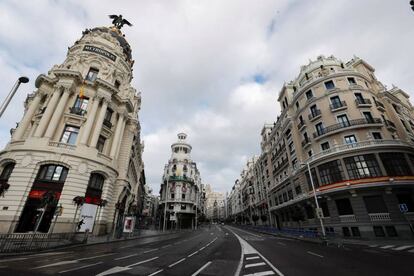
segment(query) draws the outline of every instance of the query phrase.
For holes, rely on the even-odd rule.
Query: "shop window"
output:
[[[349,179],[358,179],[368,177],[377,177],[382,175],[379,165],[374,154],[368,154],[366,155],[362,155],[344,158],[344,162],[349,175]]]
[[[401,176],[412,175],[411,171],[408,165],[407,161],[402,153],[390,152],[386,153],[380,153],[380,158],[387,172],[388,176]]]
[[[338,213],[340,216],[345,215],[352,215],[353,213],[353,209],[350,200],[347,198],[342,198],[344,199],[339,199],[335,200],[336,205],[338,210]]]
[[[360,232],[359,227],[351,227],[352,236],[356,237],[360,237],[361,236]]]
[[[321,182],[322,185],[325,185],[333,183],[342,181],[345,178],[340,160],[334,160],[329,162],[328,162],[318,166],[318,169]]]
[[[398,235],[398,234],[394,226],[392,225],[388,225],[390,226],[385,226],[385,231],[386,229],[387,236],[392,237],[397,237]]]
[[[351,236],[350,231],[348,227],[342,227],[343,236],[346,237],[350,237]]]
[[[364,196],[363,199],[368,213],[387,213],[388,211],[387,207],[381,195],[377,196]]]
[[[385,233],[383,227],[381,226],[373,226],[373,230],[376,237],[385,237]]]

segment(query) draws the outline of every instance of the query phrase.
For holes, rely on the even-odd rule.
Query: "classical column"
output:
[[[127,122],[127,120],[125,119],[127,116],[127,114],[124,114],[124,123],[122,125],[121,132],[118,145],[115,153],[115,157],[116,157],[120,154],[119,153],[122,146],[122,142],[124,135],[125,129]]]
[[[80,140],[80,144],[86,145],[90,135],[90,133],[92,129],[93,123],[95,119],[97,111],[100,101],[101,97],[97,96],[94,96],[92,106],[90,112],[88,112],[86,120],[86,124],[83,127],[83,133]]]
[[[123,126],[125,122],[124,118],[124,114],[121,112],[119,115],[119,116],[116,128],[115,133],[112,144],[110,153],[110,157],[113,158],[115,157],[119,142],[120,142],[121,133]]]
[[[91,147],[96,147],[102,128],[103,122],[105,118],[106,113],[109,101],[108,99],[104,98],[103,97],[102,104],[98,117],[95,128],[93,132],[90,144]]]
[[[44,94],[39,91],[38,90],[37,94],[30,104],[29,107],[14,134],[12,140],[18,140],[22,139],[23,136],[26,131],[27,128],[30,123],[33,116],[38,107],[41,100]]]
[[[34,134],[35,137],[42,137],[47,126],[48,126],[51,116],[52,116],[58,102],[61,93],[61,89],[62,88],[58,87],[53,94],[52,97],[47,105],[46,109]]]
[[[49,123],[48,127],[44,136],[50,138],[52,137],[57,127],[63,113],[66,107],[71,92],[69,88],[65,88],[54,113]]]

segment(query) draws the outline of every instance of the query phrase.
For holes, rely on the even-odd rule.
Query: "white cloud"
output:
[[[132,47],[135,61],[133,85],[142,92],[143,104],[140,116],[145,142],[144,158],[148,184],[153,186],[154,193],[158,191],[163,167],[170,155],[170,144],[175,141],[177,132],[186,131],[193,146],[193,159],[198,162],[203,180],[219,190],[229,190],[249,157],[259,152],[260,132],[263,123],[275,121],[278,111],[277,95],[282,85],[296,76],[301,66],[318,55],[334,55],[346,61],[355,54],[365,59],[376,68],[378,78],[386,84],[394,83],[412,94],[414,83],[411,65],[414,55],[412,48],[414,40],[414,15],[405,1],[370,0],[304,1],[220,1],[193,1],[187,0],[165,1],[123,1],[114,6],[113,1],[51,1],[0,1],[0,97],[4,99],[19,75],[28,75],[32,82],[23,85],[0,121],[0,147],[7,143],[9,130],[22,117],[24,96],[34,89],[34,79],[41,73],[45,73],[55,64],[64,61],[67,47],[80,37],[85,28],[110,24],[107,14],[122,14],[135,25],[131,28],[125,27],[124,31]],[[252,81],[256,75],[264,75],[265,83],[256,83]]]

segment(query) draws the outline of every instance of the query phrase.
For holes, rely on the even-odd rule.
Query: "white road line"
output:
[[[369,247],[374,248],[374,247],[378,247],[378,245],[369,245]]]
[[[103,262],[99,262],[97,263],[86,265],[79,267],[71,269],[58,272],[60,274],[73,271],[78,270],[89,267],[94,266],[100,264],[104,263]]]
[[[171,246],[171,244],[167,245],[162,247],[162,248],[166,248]]]
[[[88,260],[101,257],[108,256],[116,254],[117,253],[108,253],[110,254],[106,254],[95,256],[84,258],[72,260],[56,262],[56,263],[49,264],[41,266],[39,266],[32,269],[37,269],[49,267],[60,266],[60,265],[73,264],[80,262],[78,261]]]
[[[132,247],[135,245],[129,245],[125,246],[119,247],[119,249],[130,248],[128,247]]]
[[[394,245],[388,245],[380,247],[382,249],[386,249],[394,247]]]
[[[154,249],[153,249],[145,251],[142,253],[147,253],[159,250],[158,248]]]
[[[183,258],[178,261],[168,266],[170,268],[180,263],[186,259],[187,258]]]
[[[414,249],[410,250],[407,252],[414,253]]]
[[[134,254],[129,255],[122,257],[116,258],[113,260],[120,260],[128,258],[139,255],[136,253]]]
[[[308,254],[313,255],[318,257],[323,258],[324,256],[318,254],[310,251],[307,251]]]
[[[108,256],[116,254],[117,253],[110,253],[106,254],[100,255],[89,257],[78,259],[77,260],[77,261],[88,260],[97,258],[102,257]]]
[[[198,270],[194,273],[190,276],[195,276],[197,275],[202,271],[208,266],[211,264],[211,261],[208,262],[204,265]]]
[[[194,252],[187,256],[190,257],[198,253],[199,251],[198,250]]]
[[[277,242],[277,244],[284,246],[286,246],[286,244],[282,242]]]
[[[247,257],[246,260],[251,260],[258,259],[261,257],[257,256],[253,256],[255,257]]]
[[[157,274],[163,271],[163,269],[161,269],[157,271],[147,276],[152,276]]]
[[[207,247],[205,246],[201,248],[198,250],[201,251]]]
[[[246,264],[245,267],[246,268],[260,266],[266,265],[266,263],[264,262],[259,262],[261,263]]]
[[[16,258],[8,259],[0,260],[0,263],[5,262],[10,262],[14,261],[25,260],[29,258],[22,257],[20,258]]]
[[[404,250],[409,248],[414,247],[414,245],[405,245],[407,246],[402,246],[395,248],[392,249],[398,251]]]
[[[262,272],[258,272],[251,274],[247,274],[243,276],[263,276],[272,275],[276,274],[272,271],[266,271]]]
[[[131,267],[144,263],[149,262],[153,260],[160,258],[158,257],[153,257],[153,258],[138,262],[127,266],[127,267]]]

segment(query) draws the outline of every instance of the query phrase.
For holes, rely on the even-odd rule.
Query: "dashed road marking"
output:
[[[261,262],[259,263],[247,264],[246,263],[245,268],[248,268],[253,267],[266,265],[266,263],[265,262]]]
[[[253,257],[247,257],[246,260],[250,260],[259,259],[261,258],[259,256],[255,256]]]
[[[163,269],[159,269],[161,270],[156,271],[153,273],[147,276],[152,276],[157,274],[163,271]]]
[[[380,247],[382,249],[386,249],[394,247],[394,245],[388,245]]]
[[[194,273],[190,276],[195,276],[197,275],[202,271],[208,266],[211,264],[211,261],[208,262],[204,265],[198,270]]]
[[[71,272],[73,271],[82,269],[93,266],[104,263],[102,262],[97,262],[99,263],[90,264],[75,268],[71,269],[58,272],[59,274],[68,273],[66,272]]]
[[[120,260],[128,258],[139,255],[136,253],[134,254],[129,255],[122,257],[116,258],[113,260]]]
[[[96,258],[108,256],[116,254],[117,253],[108,253],[110,254],[106,254],[89,257],[73,260],[67,261],[63,261],[54,263],[41,266],[39,266],[32,269],[38,269],[42,268],[58,266],[62,265],[78,263],[80,261],[94,259]]]
[[[168,266],[170,268],[180,263],[186,259],[187,258],[183,258],[174,263]]]
[[[307,251],[308,254],[316,256],[322,258],[324,258],[324,256],[318,254],[310,251]]]
[[[190,257],[198,253],[200,251],[198,250],[194,252],[187,256],[188,257]]]
[[[171,244],[164,246],[162,246],[162,248],[166,248],[171,246]]]
[[[272,275],[276,274],[272,271],[265,271],[261,272],[257,272],[252,274],[247,274],[243,276],[265,276]]]
[[[5,262],[9,262],[16,261],[25,260],[29,258],[21,257],[23,258],[16,258],[8,259],[0,260],[0,263]]]
[[[286,244],[282,242],[277,242],[277,244],[284,246],[286,246]]]
[[[132,269],[133,266],[136,266],[140,264],[146,263],[159,258],[160,257],[156,257],[149,259],[138,262],[124,267],[116,266],[109,269],[96,275],[97,276],[103,276],[117,273],[128,270]]]
[[[405,245],[407,246],[402,246],[395,248],[391,249],[394,250],[399,251],[404,250],[409,248],[414,247],[414,245]]]
[[[142,253],[147,253],[159,250],[158,248],[154,249],[153,249],[145,251]]]

